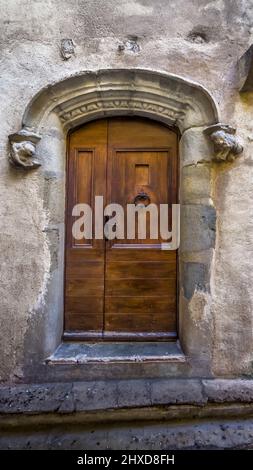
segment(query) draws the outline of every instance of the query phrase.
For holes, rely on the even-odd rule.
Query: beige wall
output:
[[[252,183],[253,179],[252,134],[252,97],[241,98],[238,91],[237,61],[250,44],[253,30],[253,12],[250,1],[232,2],[228,0],[207,1],[193,0],[186,1],[148,0],[139,1],[107,0],[50,0],[39,1],[1,0],[1,66],[0,187],[1,209],[1,274],[0,355],[5,358],[0,367],[0,380],[21,380],[28,363],[33,360],[38,343],[44,351],[50,352],[53,346],[50,342],[50,329],[61,329],[60,319],[51,322],[45,331],[44,323],[45,307],[49,301],[52,306],[61,303],[60,292],[50,292],[49,281],[54,275],[55,257],[54,247],[58,238],[62,238],[63,226],[47,230],[53,214],[54,222],[63,209],[61,198],[52,206],[49,192],[54,184],[60,196],[64,181],[57,183],[56,176],[64,172],[64,144],[57,134],[58,122],[47,123],[56,133],[48,139],[48,153],[43,145],[45,177],[42,184],[40,171],[26,174],[11,168],[8,162],[8,135],[20,129],[24,110],[34,95],[44,87],[80,72],[110,68],[143,68],[175,74],[204,86],[218,103],[221,121],[236,126],[238,135],[243,139],[244,152],[236,162],[214,166],[212,194],[217,211],[216,249],[212,263],[212,285],[211,294],[196,293],[191,300],[188,315],[196,319],[206,311],[203,305],[208,305],[208,314],[204,320],[212,330],[212,343],[208,344],[212,373],[218,375],[239,375],[252,373],[252,338],[253,266]],[[64,61],[59,49],[63,38],[72,38],[75,44],[75,54]],[[131,51],[129,40],[135,38],[140,50]],[[52,146],[60,156],[58,161],[52,160]],[[193,341],[201,341],[200,330]],[[205,335],[206,329],[201,340],[206,341]],[[118,47],[125,44],[124,49]]]

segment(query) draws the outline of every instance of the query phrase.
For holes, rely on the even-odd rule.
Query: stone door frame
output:
[[[64,227],[65,221],[65,163],[67,135],[70,130],[87,122],[104,117],[119,116],[143,116],[178,128],[181,134],[179,150],[180,166],[181,241],[179,253],[179,336],[180,344],[190,364],[190,374],[207,376],[211,374],[212,339],[213,335],[211,306],[212,300],[212,267],[215,245],[215,235],[216,217],[212,194],[213,143],[205,131],[219,122],[217,106],[213,99],[206,89],[197,84],[173,75],[153,70],[125,69],[88,71],[48,86],[37,94],[28,105],[24,113],[21,131],[9,137],[12,146],[10,159],[26,176],[26,184],[30,183],[26,170],[32,170],[30,176],[38,178],[38,186],[44,206],[47,222],[44,230],[51,255],[51,266],[45,273],[46,294],[36,308],[36,314],[29,326],[26,337],[26,352],[27,374],[31,375],[32,367],[42,364],[46,358],[53,353],[61,342],[63,327]]]

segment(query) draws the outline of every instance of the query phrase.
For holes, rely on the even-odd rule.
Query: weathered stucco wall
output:
[[[57,183],[55,175],[64,172],[65,146],[58,134],[48,144],[48,153],[43,155],[46,166],[47,178],[41,179],[39,172],[25,174],[11,168],[8,162],[8,135],[20,129],[22,116],[27,105],[36,93],[46,86],[81,72],[110,68],[143,68],[175,74],[198,83],[206,88],[218,103],[221,121],[236,127],[238,135],[244,139],[244,154],[234,162],[214,166],[212,193],[217,211],[216,249],[212,265],[212,294],[197,292],[189,302],[189,314],[198,319],[208,303],[207,328],[203,332],[202,341],[207,344],[207,353],[211,358],[211,372],[216,375],[239,375],[252,373],[253,270],[252,255],[253,248],[252,201],[253,156],[252,129],[252,97],[242,99],[239,94],[237,61],[251,43],[253,32],[253,7],[251,1],[232,2],[228,0],[205,1],[197,0],[137,0],[42,0],[0,0],[1,10],[0,44],[1,64],[1,107],[0,146],[1,182],[0,187],[1,209],[1,274],[0,357],[5,357],[0,366],[0,380],[22,380],[27,362],[32,361],[36,345],[44,340],[43,353],[51,351],[50,334],[41,327],[46,303],[60,304],[59,293],[48,291],[50,277],[54,277],[55,257],[54,247],[59,236],[62,240],[63,227],[47,230],[53,215],[54,222],[65,208],[60,198],[53,206],[49,193],[53,184],[59,184],[59,196],[64,180]],[[70,37],[74,42],[74,53],[65,61],[60,50],[61,40]],[[193,341],[201,341],[201,333],[196,320],[196,336]],[[58,328],[60,333],[60,323],[56,321],[50,325],[51,329]],[[209,328],[215,332],[208,344]],[[59,156],[59,162],[51,158],[55,151]],[[205,168],[199,178],[204,177]],[[199,261],[196,253],[194,262]]]

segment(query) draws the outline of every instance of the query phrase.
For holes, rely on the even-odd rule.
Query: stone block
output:
[[[181,188],[180,199],[182,204],[207,204],[211,199],[211,170],[210,165],[206,164],[199,164],[197,165],[193,165],[187,166],[182,168],[181,173]]]
[[[122,380],[117,381],[115,380],[110,380],[108,381],[104,381],[75,383],[73,387],[73,392],[75,404],[75,408],[77,411],[90,410],[102,410],[120,408],[142,406],[149,406],[151,403],[148,382],[144,380],[128,380],[130,381]]]
[[[0,413],[18,413],[31,414],[41,412],[69,412],[73,411],[73,404],[71,391],[72,387],[72,383],[58,383],[56,384],[25,385],[18,385],[14,387],[9,387],[5,386],[0,388]]]
[[[163,380],[151,381],[150,386],[151,400],[153,405],[186,404],[184,403],[200,404],[204,403],[205,399],[202,393],[202,389],[201,382],[198,380],[176,379],[178,380],[169,379],[171,380]]]
[[[247,402],[249,403],[253,401],[253,380],[234,379],[236,380],[226,379],[217,379],[215,380],[203,380],[204,392],[210,402],[223,402],[221,403],[230,402]]]
[[[180,244],[181,252],[190,252],[206,250],[215,246],[216,215],[215,208],[211,206],[195,205],[181,205],[181,237]]]
[[[115,381],[99,381],[97,382],[85,382],[75,383],[73,386],[73,394],[75,403],[75,407],[76,411],[87,410],[101,410],[111,408],[116,408],[118,403],[117,382]]]
[[[191,128],[185,131],[182,136],[180,142],[181,167],[189,165],[195,165],[201,162],[211,162],[213,154],[213,148],[212,144],[209,140],[203,133],[204,128],[201,127],[197,128]]]
[[[196,262],[183,262],[182,265],[182,286],[184,290],[184,295],[187,299],[191,298],[195,290],[208,291],[209,289],[208,281],[209,279],[208,272],[208,268],[205,264]]]

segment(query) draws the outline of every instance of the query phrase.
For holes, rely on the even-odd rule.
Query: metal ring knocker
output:
[[[143,192],[141,192],[137,194],[134,199],[134,204],[137,205],[145,206],[149,205],[151,201],[150,198],[147,193]]]

